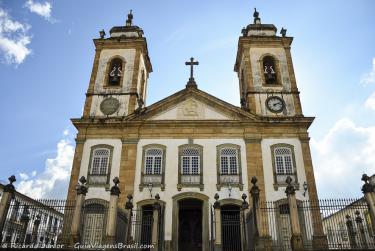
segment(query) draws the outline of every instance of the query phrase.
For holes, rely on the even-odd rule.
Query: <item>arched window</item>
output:
[[[294,147],[293,145],[285,144],[276,144],[271,146],[272,159],[274,179],[274,188],[277,190],[279,186],[287,186],[286,180],[289,175],[292,179],[292,183],[297,187],[299,186],[297,176],[297,171],[295,158]]]
[[[161,174],[162,169],[162,165],[163,149],[156,148],[152,148],[147,150],[146,151],[145,156],[145,160],[144,173],[147,174]]]
[[[106,83],[110,86],[116,86],[120,85],[123,73],[122,64],[123,66],[123,61],[119,58],[115,58],[111,60],[108,72],[108,83]]]
[[[106,175],[107,173],[109,161],[110,151],[109,149],[101,148],[97,149],[96,148],[93,152],[92,162],[91,166],[91,170],[90,174],[95,175]]]
[[[279,147],[274,149],[275,163],[276,167],[276,174],[288,174],[292,175],[293,173],[294,167],[293,169],[292,154],[291,149],[286,147]]]
[[[220,163],[221,169],[220,167],[221,174],[238,174],[238,162],[237,158],[238,152],[237,154],[237,149],[231,148],[224,148],[220,150]]]
[[[90,163],[88,170],[88,184],[91,185],[100,185],[98,186],[109,184],[109,179],[111,166],[111,162],[113,147],[108,145],[96,145],[91,148],[91,152]]]
[[[181,161],[182,164],[181,169],[181,173],[184,175],[192,174],[195,175],[200,173],[200,164],[199,166],[200,160],[200,156],[199,149],[193,148],[187,148],[182,150]]]
[[[177,188],[181,191],[181,187],[186,186],[198,186],[203,191],[203,160],[202,162],[203,154],[203,147],[199,145],[195,144],[187,144],[185,145],[179,146],[179,180]]]
[[[163,192],[164,190],[164,183],[165,161],[166,147],[162,145],[158,144],[151,144],[143,147],[142,167],[141,178],[139,187],[141,192],[144,187],[151,185],[156,187],[160,187]]]
[[[265,80],[266,84],[277,84],[277,78],[275,61],[273,57],[271,56],[267,56],[263,58],[263,67]]]
[[[233,144],[222,144],[217,146],[216,145],[217,151],[217,156],[216,160],[217,164],[217,188],[220,192],[221,186],[233,186],[238,187],[241,191],[243,188],[242,177],[240,155],[240,146]]]

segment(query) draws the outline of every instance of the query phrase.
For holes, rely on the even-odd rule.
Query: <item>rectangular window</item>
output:
[[[230,158],[229,156],[230,169],[230,173],[233,174],[237,174],[237,158],[235,156],[231,156]]]
[[[152,174],[152,167],[153,161],[153,157],[149,156],[146,157],[145,170],[146,174]]]
[[[276,156],[276,172],[279,174],[283,174],[284,172],[283,164],[283,160],[282,156]]]
[[[226,157],[225,156],[221,156],[221,174],[228,174],[228,170],[229,170],[228,166],[228,162]]]
[[[161,170],[162,160],[161,156],[158,156],[154,158],[154,174],[161,174]]]
[[[292,174],[292,163],[291,156],[284,156],[285,168],[285,173],[288,174]]]
[[[199,174],[199,164],[200,166],[199,160],[199,156],[183,156],[182,159],[182,174],[187,175],[191,174],[195,175]]]

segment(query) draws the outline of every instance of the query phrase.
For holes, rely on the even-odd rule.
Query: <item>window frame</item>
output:
[[[90,152],[90,156],[88,165],[87,174],[87,184],[88,186],[99,187],[103,187],[109,188],[110,178],[112,166],[113,152],[114,147],[110,145],[104,144],[99,144],[97,145],[91,146]],[[94,156],[94,152],[100,149],[105,149],[109,150],[109,154],[107,168],[107,173],[105,174],[91,174],[92,165]],[[90,182],[90,177],[93,176],[106,176],[106,182],[102,184],[94,183]]]
[[[224,176],[232,176],[237,175],[238,177],[238,182],[234,183],[231,183],[231,186],[236,187],[238,187],[242,192],[243,190],[242,170],[241,155],[241,148],[239,145],[227,143],[225,144],[217,145],[216,148],[216,156],[217,176],[217,190],[220,191],[222,187],[226,187],[229,185],[226,183],[221,182],[221,177]],[[229,174],[231,173],[226,174],[222,174],[221,169],[221,158],[222,156],[220,151],[227,148],[236,149],[237,169],[237,174]],[[229,164],[228,169],[229,170],[230,169],[230,165]]]
[[[180,145],[178,148],[178,182],[177,187],[178,191],[181,191],[182,187],[199,187],[202,192],[204,188],[203,177],[203,146],[196,144],[183,144],[185,145]],[[184,150],[189,149],[189,148],[193,148],[198,150],[199,155],[197,156],[199,157],[198,162],[198,169],[199,173],[197,174],[183,174],[183,169],[182,163],[183,165],[183,159],[184,155],[182,154]],[[182,176],[185,175],[194,175],[198,176],[199,174],[199,179],[200,179],[199,183],[182,183]],[[188,156],[190,160],[194,156]],[[192,163],[191,160],[190,163]]]
[[[272,169],[274,180],[274,189],[277,191],[279,187],[286,187],[287,185],[286,181],[278,182],[277,180],[277,176],[280,175],[287,176],[291,176],[293,180],[292,183],[297,190],[299,189],[298,177],[297,172],[297,168],[295,156],[295,149],[294,145],[283,143],[277,143],[279,144],[275,144],[270,147],[271,151],[272,165]],[[279,148],[287,148],[290,150],[291,154],[291,159],[292,169],[293,169],[291,173],[284,173],[282,174],[277,172],[276,159],[275,150]],[[283,163],[284,161],[284,157],[283,159]]]
[[[143,145],[142,154],[141,173],[141,177],[139,186],[139,190],[143,192],[144,187],[148,187],[149,183],[144,183],[144,176],[146,175],[150,175],[161,176],[161,183],[153,183],[151,184],[155,187],[160,187],[163,192],[165,189],[165,176],[166,156],[166,150],[167,150],[166,146],[159,144],[149,144],[144,146]],[[153,174],[155,173],[150,174],[146,174],[145,170],[146,158],[146,151],[152,149],[161,149],[162,151],[162,158],[161,163],[160,174]]]

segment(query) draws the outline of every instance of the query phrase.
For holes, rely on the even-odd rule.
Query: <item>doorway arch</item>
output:
[[[184,192],[186,193],[181,193],[173,197],[172,220],[172,246],[173,250],[179,251],[180,229],[180,224],[179,220],[180,212],[180,207],[185,208],[190,206],[196,209],[201,208],[201,227],[202,231],[201,240],[201,250],[208,250],[209,246],[209,214],[208,216],[209,208],[208,203],[209,197],[203,194],[194,192]]]

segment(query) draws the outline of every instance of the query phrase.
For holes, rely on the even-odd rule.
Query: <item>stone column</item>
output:
[[[8,178],[8,179],[10,183],[5,186],[4,188],[2,197],[0,203],[0,241],[2,241],[2,233],[4,229],[6,219],[10,205],[12,199],[14,195],[15,189],[13,184],[16,180],[15,176],[13,175]]]
[[[362,187],[362,191],[363,193],[368,206],[368,210],[370,215],[371,220],[371,224],[373,235],[375,235],[375,187],[371,184],[369,182],[370,178],[368,175],[364,174],[362,176],[362,181],[366,182],[365,183]]]
[[[249,204],[246,202],[247,196],[245,193],[242,196],[243,202],[241,208],[241,232],[242,246],[243,250],[246,250],[248,246],[248,241],[247,236],[248,238],[247,231],[246,220],[246,216],[248,212]]]
[[[360,215],[360,212],[357,210],[356,209],[355,216],[356,214],[355,223],[356,221],[359,237],[359,243],[361,248],[365,249],[369,248],[368,247],[366,239],[365,230],[363,224],[363,220]]]
[[[86,178],[83,176],[78,180],[81,184],[77,186],[76,190],[77,192],[73,217],[71,225],[71,245],[75,245],[73,244],[80,242],[80,238],[81,216],[83,204],[85,200],[85,197],[88,191],[88,189],[85,184],[87,182]]]
[[[301,146],[302,148],[303,160],[305,168],[307,186],[308,188],[307,192],[309,197],[310,203],[310,207],[315,209],[311,209],[312,226],[313,234],[313,238],[312,242],[313,248],[317,249],[324,250],[328,249],[328,242],[327,237],[324,233],[323,229],[322,218],[320,212],[320,207],[315,180],[310,148],[309,143],[310,138],[308,136],[307,131],[306,134],[300,137]]]
[[[28,208],[25,207],[28,205],[24,205],[24,210],[22,215],[20,219],[20,221],[22,225],[22,227],[19,239],[19,243],[22,244],[25,242],[25,238],[28,226],[28,224],[30,220],[29,213],[30,215]]]
[[[292,250],[303,250],[303,244],[301,231],[298,214],[297,202],[295,194],[295,189],[293,185],[291,184],[292,180],[292,179],[289,175],[286,180],[287,185],[285,193],[286,193],[288,201],[290,215],[291,233],[292,231],[291,244]]]
[[[260,197],[261,191],[257,184],[258,180],[254,175],[251,180],[251,182],[253,185],[251,189],[250,188],[250,192],[252,199],[252,206],[254,230],[254,246],[255,250],[268,250],[272,247],[271,238],[268,234],[268,223],[267,216],[260,208]]]
[[[34,219],[34,223],[32,233],[32,238],[31,242],[34,244],[37,244],[38,242],[38,231],[41,220],[41,216],[39,215],[37,215],[35,221]]]
[[[117,206],[120,193],[120,189],[119,189],[118,185],[120,181],[119,181],[118,177],[113,178],[114,186],[111,187],[110,192],[110,200],[109,204],[107,220],[106,227],[106,243],[109,244],[115,244],[116,240],[117,220],[117,214],[118,210]]]
[[[132,211],[133,207],[134,207],[132,202],[133,196],[130,194],[127,196],[128,200],[125,205],[125,209],[127,210],[128,223],[125,235],[125,238],[126,244],[132,243],[131,235],[132,219]]]
[[[213,206],[214,210],[215,220],[215,235],[214,250],[217,251],[221,251],[222,249],[222,231],[221,226],[222,228],[221,219],[221,208],[219,200],[218,202],[219,197],[220,196],[216,193],[214,197],[215,198],[215,202]]]
[[[160,198],[159,194],[156,194],[155,197],[156,201],[153,206],[153,213],[152,232],[152,236],[151,238],[153,246],[152,250],[155,251],[159,250],[159,244],[160,246],[159,239],[159,226],[160,212],[161,206],[159,202]]]

